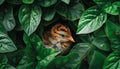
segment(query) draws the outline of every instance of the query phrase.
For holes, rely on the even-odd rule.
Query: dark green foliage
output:
[[[0,0],[0,69],[119,69],[120,67],[120,14],[120,1],[118,0]],[[53,49],[47,48],[45,48],[41,38],[43,31],[49,29],[55,24],[60,22],[68,26],[71,30],[73,36],[76,42],[72,44],[71,45],[71,49],[67,53],[60,55],[60,52]]]

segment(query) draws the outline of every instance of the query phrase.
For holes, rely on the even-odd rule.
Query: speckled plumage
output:
[[[70,43],[73,42],[75,42],[71,34],[71,33],[70,29],[66,26],[59,23],[55,25],[50,29],[52,30],[48,31],[45,31],[43,34],[42,39],[44,44],[46,48],[51,48],[61,51],[65,49],[70,47]]]

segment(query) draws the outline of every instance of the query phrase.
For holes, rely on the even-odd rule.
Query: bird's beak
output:
[[[75,41],[72,37],[69,37],[68,40],[72,42],[76,42]]]

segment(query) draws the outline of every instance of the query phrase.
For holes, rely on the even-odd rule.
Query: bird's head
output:
[[[58,41],[63,42],[70,41],[71,42],[75,42],[71,34],[71,33],[70,29],[66,26],[59,23],[59,24],[54,25],[51,30],[51,33],[52,37]]]

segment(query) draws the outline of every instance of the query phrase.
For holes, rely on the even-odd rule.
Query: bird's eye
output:
[[[61,37],[66,38],[68,36],[61,34],[60,33]]]

